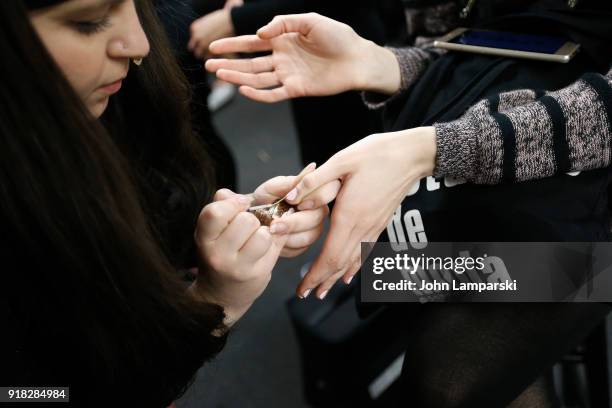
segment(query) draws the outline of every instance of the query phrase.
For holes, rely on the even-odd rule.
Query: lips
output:
[[[118,80],[118,81],[105,85],[101,87],[100,88],[101,91],[110,95],[111,95],[118,92],[121,88],[122,84],[122,79]]]

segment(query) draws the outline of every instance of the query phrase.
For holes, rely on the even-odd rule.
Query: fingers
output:
[[[255,88],[266,88],[275,87],[281,85],[281,82],[278,78],[277,74],[273,72],[266,72],[254,74],[250,73],[245,73],[223,69],[219,69],[216,74],[217,78],[238,85],[243,85]]]
[[[247,262],[254,262],[263,257],[269,250],[272,244],[272,238],[267,227],[263,226],[259,226],[256,230],[249,238],[239,252],[239,256],[243,258]]]
[[[308,14],[285,15],[277,16],[269,23],[257,31],[258,36],[263,39],[271,39],[280,35],[288,33],[299,33],[305,36],[307,36],[318,21],[323,17],[315,13],[306,13]]]
[[[273,221],[271,227],[282,225],[282,231],[280,232],[295,234],[311,230],[318,227],[319,225],[323,225],[323,221],[329,212],[328,206],[323,206],[316,210],[305,211],[301,211],[288,215],[282,217]],[[275,228],[277,232],[280,229]]]
[[[341,187],[341,184],[339,180],[334,180],[330,182],[317,189],[313,192],[303,198],[303,200],[297,207],[299,211],[308,210],[325,206],[336,198]]]
[[[289,234],[288,239],[286,244],[286,248],[289,249],[299,250],[310,247],[321,235],[324,228],[324,224],[320,224],[314,228],[309,230],[293,234]]]
[[[338,278],[344,274],[348,264],[356,243],[353,233],[355,220],[346,219],[345,216],[334,211],[329,233],[324,243],[322,252],[314,262],[310,270],[299,284],[297,290],[298,297],[306,297],[312,290],[316,288],[332,276],[339,275]]]
[[[346,244],[344,253],[349,256],[347,258],[343,258],[342,262],[332,276],[324,280],[315,291],[315,295],[320,299],[324,299],[330,290],[337,281],[345,275],[348,274],[354,275],[359,266],[360,258],[360,245],[359,238],[354,235],[353,236],[350,243]]]
[[[239,251],[247,242],[251,236],[261,225],[258,219],[253,214],[246,212],[239,212],[219,236],[216,241],[217,246],[225,252],[223,253],[234,253]]]
[[[301,203],[303,199],[317,189],[330,182],[340,179],[345,175],[346,169],[346,165],[342,160],[338,160],[333,157],[320,167],[304,177],[300,183],[291,191],[286,195],[286,201],[292,204],[297,204]]]
[[[295,249],[284,247],[281,252],[280,256],[284,258],[293,258],[298,256],[302,254],[308,250],[310,248],[306,247],[298,249]]]
[[[272,47],[271,44],[268,40],[264,40],[255,35],[245,35],[234,37],[221,39],[215,41],[210,44],[209,51],[214,54],[246,53],[262,52],[267,51],[271,51]]]
[[[356,247],[351,257],[351,261],[350,265],[345,272],[342,277],[345,284],[350,284],[354,277],[359,271],[362,263],[361,254],[362,249],[361,248],[361,241]]]
[[[215,202],[208,205],[203,209],[199,216],[196,228],[195,235],[196,242],[204,242],[216,240],[227,227],[237,214],[246,210],[249,206],[251,200],[243,196],[237,196],[230,199]]]
[[[229,199],[237,196],[239,194],[237,194],[230,190],[223,188],[225,189],[221,189],[216,192],[213,198],[213,201],[219,201]]]
[[[316,163],[311,163],[303,169],[297,176],[278,176],[267,181],[257,188],[254,194],[254,205],[271,203],[282,197],[290,190],[307,174],[313,171],[316,167]]]
[[[271,56],[267,56],[263,57],[259,57],[251,59],[209,59],[205,65],[206,70],[214,73],[221,69],[249,73],[256,73],[274,71],[274,66],[273,61]]]
[[[291,97],[286,87],[283,86],[269,90],[260,90],[244,85],[239,88],[239,92],[244,96],[250,99],[258,102],[267,103],[275,103],[291,99]]]

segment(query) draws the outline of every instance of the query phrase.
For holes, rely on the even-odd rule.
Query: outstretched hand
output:
[[[207,61],[206,70],[215,72],[218,78],[241,86],[239,91],[245,96],[257,101],[271,103],[293,98],[308,96],[328,96],[355,89],[371,90],[392,93],[399,89],[400,81],[399,65],[392,53],[357,35],[350,26],[314,13],[277,16],[267,25],[261,28],[257,34],[224,39],[213,42],[210,46],[210,53],[217,54],[271,52],[270,55],[244,59],[212,59]]]

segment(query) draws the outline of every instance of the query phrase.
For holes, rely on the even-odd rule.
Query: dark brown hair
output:
[[[0,251],[3,267],[0,289],[0,320],[3,324],[0,353],[0,385],[59,385],[71,387],[71,401],[77,406],[164,406],[180,395],[202,363],[218,353],[225,339],[210,334],[223,329],[221,308],[190,297],[158,243],[164,240],[151,233],[152,218],[145,215],[140,194],[160,194],[147,186],[147,165],[184,191],[185,197],[203,194],[189,183],[205,174],[189,138],[188,118],[184,112],[188,99],[184,87],[163,42],[154,37],[159,34],[148,1],[137,2],[154,50],[142,70],[130,76],[126,98],[114,107],[117,116],[130,110],[131,93],[158,96],[144,102],[141,115],[104,118],[109,128],[125,132],[112,136],[90,116],[44,48],[30,24],[25,7],[20,1],[1,1],[0,6],[0,75],[3,79],[0,92],[0,218],[4,239]],[[127,140],[137,128],[133,118],[142,120],[150,107],[148,120],[166,123],[151,134],[151,145],[139,145],[150,139]],[[159,100],[165,89],[173,92]],[[157,87],[150,87],[152,81],[158,81]],[[171,101],[180,94],[178,103]]]

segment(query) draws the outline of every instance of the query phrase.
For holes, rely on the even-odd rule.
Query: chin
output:
[[[88,106],[90,112],[96,119],[100,118],[108,106],[109,98],[107,97],[93,103]]]

